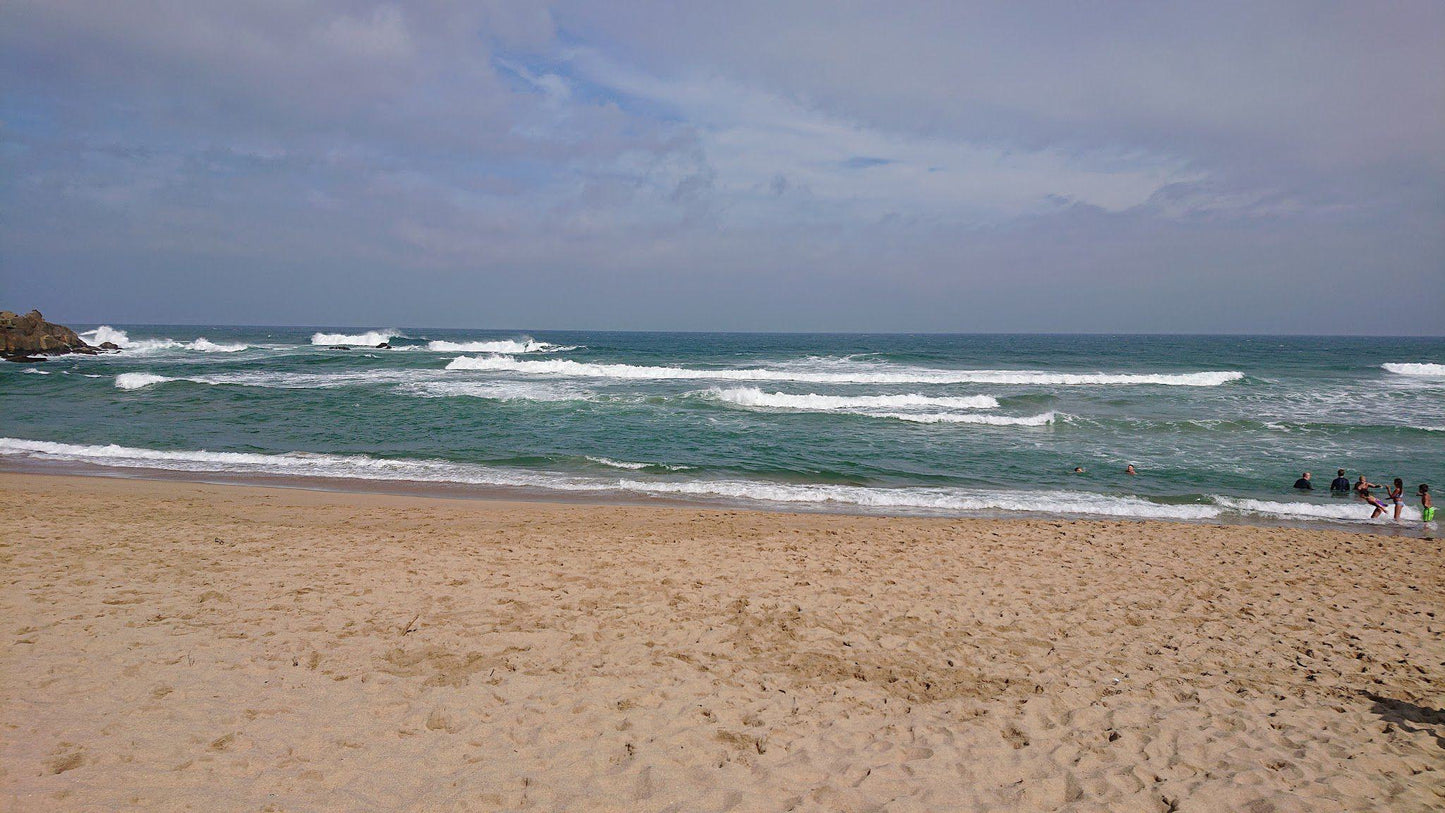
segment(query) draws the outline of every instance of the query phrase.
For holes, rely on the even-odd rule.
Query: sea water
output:
[[[83,335],[124,347],[114,355],[57,357],[39,365],[0,364],[0,464],[13,468],[51,465],[94,472],[177,472],[196,479],[297,478],[534,496],[579,494],[589,499],[655,499],[756,507],[909,515],[1122,517],[1197,520],[1366,522],[1371,511],[1356,499],[1330,497],[1328,485],[1338,467],[1380,483],[1403,477],[1409,500],[1404,516],[1418,521],[1417,483],[1445,489],[1445,340],[1410,338],[642,333],[98,325]],[[1315,492],[1297,493],[1290,485],[1305,470],[1313,472]]]

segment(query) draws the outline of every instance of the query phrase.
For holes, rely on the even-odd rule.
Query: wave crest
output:
[[[872,413],[855,413],[865,416],[894,419],[925,424],[942,423],[975,424],[1001,426],[1041,426],[1053,423],[1057,414],[1050,412],[1032,416],[1007,416],[983,414],[941,413],[904,413],[894,412]]]
[[[1123,385],[1216,386],[1244,378],[1238,371],[1220,371],[1168,374],[1065,373],[1048,371],[954,370],[902,367],[833,372],[761,368],[739,369],[700,369],[669,366],[645,366],[611,363],[587,363],[570,360],[522,360],[506,355],[457,357],[446,365],[448,370],[500,371],[553,376],[644,380],[697,379],[791,381],[848,384],[937,384],[986,383],[1008,385]]]
[[[529,401],[552,402],[589,400],[595,396],[591,391],[560,385],[549,385],[526,382],[507,381],[485,382],[425,381],[402,385],[400,389],[407,394],[430,398],[463,397],[504,401]]]
[[[459,342],[436,340],[428,342],[427,349],[436,352],[475,352],[512,354],[523,353],[555,353],[579,349],[578,346],[563,346],[535,340],[529,337],[523,337],[516,340],[498,340]]]
[[[103,325],[94,330],[77,334],[88,344],[95,346],[109,342],[133,354],[172,350],[186,350],[200,352],[214,352],[231,353],[246,350],[249,346],[243,343],[227,344],[213,342],[201,336],[190,342],[183,342],[168,338],[154,339],[131,339],[125,331]]]
[[[1385,363],[1380,366],[1387,371],[1398,375],[1432,377],[1445,377],[1445,364],[1433,363]]]
[[[780,408],[813,411],[840,411],[864,409],[902,409],[924,407],[937,407],[957,409],[997,409],[1000,403],[992,396],[982,395],[952,397],[930,396],[919,394],[852,396],[842,396],[810,394],[767,393],[758,388],[743,388],[721,389],[708,390],[708,395],[716,399],[746,407]]]
[[[116,387],[123,390],[134,390],[161,383],[177,380],[173,378],[147,373],[124,373],[117,376],[115,382]]]
[[[400,336],[400,332],[394,329],[383,329],[354,334],[316,332],[311,338],[311,344],[319,346],[339,345],[360,346],[375,346],[382,343],[389,343],[392,338]]]

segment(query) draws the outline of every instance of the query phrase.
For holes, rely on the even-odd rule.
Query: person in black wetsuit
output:
[[[1331,482],[1330,489],[1331,493],[1336,496],[1347,495],[1351,492],[1351,485],[1345,474],[1345,469],[1339,469],[1337,473],[1339,475]]]
[[[1312,490],[1312,485],[1310,479],[1311,475],[1310,472],[1304,472],[1300,478],[1294,483],[1293,488],[1300,490]]]

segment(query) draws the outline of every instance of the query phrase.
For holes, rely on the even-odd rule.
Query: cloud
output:
[[[1439,53],[1445,18],[1439,4],[1405,3],[1387,7],[948,4],[897,10],[821,3],[378,2],[339,0],[302,4],[21,0],[0,6],[0,279],[17,295],[81,302],[81,291],[122,274],[140,302],[170,300],[206,319],[253,321],[277,317],[227,310],[226,283],[188,270],[225,267],[277,274],[313,293],[289,299],[297,314],[333,307],[332,322],[351,322],[380,289],[416,309],[412,323],[469,318],[458,300],[508,297],[533,309],[494,311],[535,325],[973,329],[981,324],[1075,330],[1147,325],[1268,331],[1286,323],[1308,330],[1310,309],[1352,329],[1440,332],[1445,293],[1438,284],[1445,214],[1445,74]],[[1356,275],[1387,275],[1395,289],[1420,292],[1385,312],[1357,307]],[[1223,279],[1249,304],[1204,308]],[[443,302],[394,285],[410,276],[436,281]],[[559,308],[554,291],[581,291],[597,310]],[[1257,304],[1252,291],[1278,282],[1288,293]],[[19,269],[59,269],[48,284]]]

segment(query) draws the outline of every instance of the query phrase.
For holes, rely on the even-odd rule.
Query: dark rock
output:
[[[121,348],[113,342],[107,341],[101,343],[96,347],[100,350],[110,352],[117,352],[121,350]]]
[[[96,352],[72,330],[66,327],[46,322],[38,310],[33,310],[21,317],[10,311],[0,311],[0,355],[30,356],[34,354],[55,355],[76,352]]]
[[[348,351],[354,348],[350,346],[344,345],[332,345],[329,349],[339,350],[343,350]]]
[[[374,347],[377,349],[391,349],[392,345],[387,342],[381,342]]]
[[[3,356],[4,360],[10,362],[26,364],[42,363],[47,360],[42,357],[23,355],[12,355],[8,354]]]

